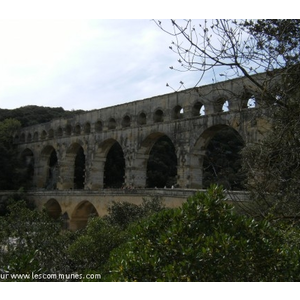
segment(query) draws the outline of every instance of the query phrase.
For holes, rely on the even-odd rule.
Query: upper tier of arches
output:
[[[156,107],[150,111],[145,108],[141,110],[136,114],[128,111],[119,116],[115,116],[111,113],[94,117],[96,112],[88,112],[81,118],[75,117],[72,119],[55,120],[51,122],[28,127],[24,128],[14,136],[15,143],[28,143],[42,141],[50,139],[82,135],[95,134],[113,130],[125,129],[131,127],[135,127],[159,124],[159,123],[176,121],[191,118],[205,117],[207,115],[219,113],[225,113],[235,109],[236,111],[236,104],[233,99],[223,96],[219,96],[211,105],[204,100],[200,99],[193,100],[192,104],[180,103],[180,101],[176,101],[176,105],[170,108],[160,107]],[[252,108],[256,107],[255,95],[247,95],[240,99],[239,110]],[[92,115],[89,117],[89,113]]]

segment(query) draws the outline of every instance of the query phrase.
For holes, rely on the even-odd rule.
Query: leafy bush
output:
[[[5,217],[0,217],[0,259],[1,273],[12,274],[19,274],[44,273],[51,274],[66,273],[70,272],[69,261],[66,252],[70,234],[67,232],[61,232],[61,226],[60,222],[54,221],[44,212],[29,209],[24,201],[19,200],[11,203],[8,207],[8,212]],[[34,280],[33,277],[27,280]]]
[[[296,246],[288,244],[280,230],[275,229],[268,221],[255,221],[254,219],[239,215],[235,212],[232,206],[226,203],[221,187],[212,186],[206,193],[198,193],[189,199],[181,208],[166,210],[160,212],[130,228],[131,239],[112,253],[107,267],[110,271],[102,278],[107,281],[286,281],[299,279],[299,251]]]

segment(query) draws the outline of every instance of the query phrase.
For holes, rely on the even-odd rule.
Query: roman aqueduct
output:
[[[14,139],[18,146],[20,154],[28,166],[31,166],[32,188],[29,194],[40,208],[46,208],[53,216],[66,214],[71,228],[77,228],[84,224],[90,214],[104,215],[112,200],[140,203],[143,197],[154,195],[162,196],[170,206],[176,206],[196,190],[202,188],[203,176],[203,160],[207,146],[211,138],[221,129],[230,127],[248,144],[259,140],[269,127],[263,111],[259,106],[259,94],[250,80],[246,78],[235,79],[191,89],[86,112],[68,119],[55,119],[50,122],[23,128],[15,135]],[[176,184],[165,189],[147,188],[147,164],[152,147],[162,136],[167,136],[173,144],[177,160],[177,169]],[[123,185],[127,189],[111,189],[105,186],[105,164],[112,147],[118,147],[121,151],[125,165],[122,171]],[[82,175],[80,180],[75,178],[78,157],[83,157]],[[258,75],[263,79],[265,75]]]

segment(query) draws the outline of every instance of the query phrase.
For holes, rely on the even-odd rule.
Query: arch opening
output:
[[[23,171],[23,178],[22,182],[24,182],[25,186],[29,188],[33,187],[34,169],[34,156],[33,152],[29,149],[27,147],[21,154],[21,163]]]
[[[55,189],[57,188],[58,170],[58,163],[57,154],[54,148],[53,147],[48,161],[48,171],[46,185],[46,189],[51,190]]]
[[[170,138],[165,135],[159,137],[153,145],[149,154],[149,158],[147,163],[146,186],[147,188],[151,188],[158,187],[158,188],[169,187],[175,186],[177,182],[177,158],[175,148]]]
[[[196,102],[193,107],[192,110],[192,116],[196,117],[197,116],[201,116],[205,115],[205,106],[200,102]]]
[[[184,109],[179,105],[178,105],[174,107],[173,112],[172,118],[174,119],[174,120],[183,118],[184,114]]]
[[[125,116],[124,117],[122,121],[122,126],[123,128],[130,127],[131,123],[131,120],[129,116],[127,115]]]
[[[76,230],[84,228],[87,224],[89,218],[95,217],[99,215],[94,205],[88,201],[82,201],[77,205],[72,214],[71,219],[70,229],[72,230]]]
[[[162,110],[158,109],[157,109],[154,114],[154,123],[156,123],[163,122],[164,114]]]
[[[245,176],[242,171],[241,152],[244,146],[244,141],[238,132],[232,128],[227,126],[223,126],[214,132],[213,136],[209,140],[206,145],[205,155],[203,161],[203,188],[207,188],[212,184],[218,184],[229,190],[243,190],[244,186]]]
[[[74,189],[84,189],[85,181],[85,157],[84,150],[82,146],[80,146],[77,151],[75,158],[74,165]]]
[[[45,209],[47,213],[50,217],[54,219],[58,219],[61,215],[62,214],[62,210],[61,207],[56,199],[51,199],[47,201],[45,205]]]
[[[146,120],[146,114],[142,112],[142,113],[139,114],[137,121],[138,125],[145,125],[147,121]]]
[[[121,188],[123,185],[125,181],[125,161],[124,154],[122,148],[118,142],[115,142],[111,147],[107,154],[107,155],[104,168],[104,188]]]

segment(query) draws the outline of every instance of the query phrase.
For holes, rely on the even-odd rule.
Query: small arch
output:
[[[248,100],[247,103],[247,108],[255,108],[256,106],[256,100],[253,94]]]
[[[37,130],[35,133],[34,131],[33,141],[38,141],[38,135],[39,137]]]
[[[66,135],[69,136],[70,136],[72,132],[72,129],[71,125],[67,124],[69,125],[66,125],[65,130]]]
[[[71,230],[76,230],[84,228],[87,224],[89,218],[99,216],[98,212],[93,204],[86,200],[85,200],[81,202],[75,207],[75,208],[71,216],[71,220],[70,227]]]
[[[32,141],[32,137],[31,133],[28,133],[27,138],[27,142],[31,142]]]
[[[41,134],[41,139],[44,140],[47,138],[47,133],[44,129]]]
[[[61,215],[62,214],[62,210],[60,205],[57,200],[52,198],[47,201],[45,205],[45,210],[50,217],[54,219],[58,219]]]
[[[80,135],[81,132],[81,128],[79,124],[78,124],[74,127],[74,131],[75,135]]]
[[[229,101],[227,100],[225,101],[224,102],[222,106],[222,112],[226,112],[229,111]]]
[[[157,109],[154,113],[154,118],[153,116],[154,123],[156,123],[163,122],[164,120],[164,114],[162,110],[161,109]]]
[[[122,126],[123,128],[130,127],[131,124],[131,120],[129,116],[127,114],[125,117],[124,115],[122,122]]]
[[[21,154],[22,172],[24,176],[26,186],[30,188],[33,184],[34,170],[34,155],[32,151],[28,148],[24,149]]]
[[[97,121],[95,124],[95,130],[97,133],[102,132],[103,128],[103,125],[101,121]]]
[[[63,135],[63,130],[60,126],[57,130],[57,135],[58,137],[62,137]]]
[[[116,120],[114,118],[110,118],[108,124],[108,129],[116,129]]]
[[[205,107],[202,103],[198,101],[198,102],[195,103],[192,108],[192,116],[197,117],[197,116],[201,116],[205,115]]]
[[[137,121],[138,125],[145,125],[147,121],[146,118],[146,114],[143,112],[141,112],[138,116],[138,117]]]
[[[89,122],[87,122],[86,124],[85,122],[84,129],[84,133],[86,134],[90,134],[91,130],[91,126]]]
[[[178,119],[182,119],[184,115],[184,110],[180,105],[176,105],[178,106],[175,106],[173,110],[172,117],[174,120]]]
[[[48,133],[48,137],[51,139],[54,138],[54,130],[51,128]]]
[[[23,143],[25,142],[25,133],[22,133],[20,137],[20,142]]]

